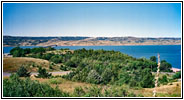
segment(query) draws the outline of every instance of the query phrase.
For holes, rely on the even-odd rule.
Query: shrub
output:
[[[71,68],[69,68],[63,65],[61,65],[60,68],[60,70],[67,71]]]
[[[11,56],[12,54],[13,56],[14,57],[24,57],[25,55],[24,49],[23,49],[19,47],[16,47],[14,48],[10,51]]]
[[[59,79],[53,79],[49,80],[49,83],[52,84],[57,84],[55,85],[60,84],[63,82]]]
[[[165,75],[163,75],[162,78],[159,78],[159,82],[162,84],[166,85],[168,82],[167,76]]]
[[[44,68],[42,69],[40,66],[38,70],[38,75],[34,77],[39,78],[48,78],[52,76],[52,74],[45,71],[47,70]]]
[[[73,96],[76,97],[81,97],[85,95],[86,94],[84,90],[83,91],[82,87],[76,87],[74,90]]]
[[[104,96],[107,97],[127,97],[127,96],[131,97],[135,97],[136,95],[134,93],[130,93],[126,90],[122,88],[124,87],[117,87],[119,88],[112,86],[114,87],[111,87],[107,89],[104,90]]]
[[[53,62],[57,64],[63,62],[60,60],[62,60],[61,56],[57,55],[55,55],[51,57],[50,60],[52,62]]]
[[[177,79],[181,78],[181,71],[177,72],[172,76],[174,78],[172,79]]]
[[[110,70],[112,69],[106,68],[102,74],[103,83],[106,84],[111,81],[111,77],[113,76],[113,72]]]
[[[157,58],[155,56],[151,56],[150,59],[151,61],[156,62]]]
[[[84,95],[87,97],[102,97],[103,96],[102,92],[102,88],[100,87],[94,86],[92,86],[88,89],[87,94]]]
[[[102,78],[101,77],[95,70],[91,70],[88,75],[87,78],[87,82],[91,83],[98,84],[102,82]]]
[[[141,87],[146,88],[150,88],[154,87],[154,80],[153,82],[154,78],[155,77],[153,77],[150,69],[149,68],[145,68],[142,72],[142,74],[141,72],[142,76]]]
[[[162,60],[161,63],[160,67],[160,71],[167,72],[172,72],[171,67],[172,69],[172,65],[166,61],[164,60]]]
[[[22,66],[16,71],[18,72],[16,72],[19,77],[30,77],[30,72],[28,72],[28,70],[23,66]]]
[[[10,77],[10,79],[4,79],[3,82],[3,96],[6,97],[66,97],[71,96],[68,93],[60,91],[56,86],[56,88],[52,88],[47,84],[41,84],[37,81],[34,81],[29,78],[27,78],[23,80],[22,80],[17,76],[19,75],[13,74]]]

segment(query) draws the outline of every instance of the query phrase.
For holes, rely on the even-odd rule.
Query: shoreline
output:
[[[174,45],[182,45],[180,44],[126,44],[122,45],[58,45],[55,47],[64,46],[161,46]],[[2,46],[5,47],[17,47],[30,46],[34,46],[41,47],[50,46],[48,45],[21,45],[19,46]]]

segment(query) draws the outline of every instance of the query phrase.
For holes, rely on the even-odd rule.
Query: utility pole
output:
[[[153,97],[156,97],[156,89],[158,85],[159,74],[160,68],[160,56],[158,52],[158,60],[157,73],[155,76],[155,87],[153,93]]]

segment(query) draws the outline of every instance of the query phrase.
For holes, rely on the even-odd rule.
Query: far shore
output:
[[[54,47],[61,46],[150,46],[148,45],[152,46],[157,45],[162,45],[160,46],[165,45],[182,45],[180,44],[125,44],[121,45],[58,45]],[[21,45],[18,47],[22,46],[43,46],[44,47],[49,46],[51,45]],[[4,46],[2,47],[16,47],[18,46],[16,46],[2,45]]]

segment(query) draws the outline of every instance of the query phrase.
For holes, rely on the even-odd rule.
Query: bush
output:
[[[104,96],[107,97],[134,97],[137,96],[133,93],[130,93],[126,90],[122,88],[124,87],[117,87],[119,88],[112,86],[114,87],[110,87],[110,88],[104,90]]]
[[[156,62],[157,58],[155,56],[151,56],[150,59],[151,61]]]
[[[84,95],[87,97],[102,97],[103,96],[102,92],[102,88],[95,86],[91,86],[88,90],[86,94]]]
[[[161,63],[160,67],[160,71],[167,72],[172,72],[171,67],[172,69],[172,65],[166,61],[164,60],[162,60]]]
[[[70,70],[70,68],[63,65],[61,65],[60,68],[60,70],[66,71]]]
[[[16,47],[14,48],[10,51],[11,56],[12,54],[13,56],[14,57],[24,57],[25,55],[24,49],[23,49],[19,47]]]
[[[177,79],[181,78],[181,71],[177,72],[172,76],[174,78],[172,79]]]
[[[95,70],[91,70],[88,75],[87,78],[87,82],[91,83],[98,84],[102,82],[102,78],[101,77]]]
[[[165,75],[163,75],[162,78],[159,78],[159,82],[162,84],[166,85],[168,82],[167,76]]]
[[[146,88],[150,88],[154,87],[154,77],[153,77],[150,69],[149,68],[145,68],[142,72],[142,74],[141,72],[142,76],[141,87]]]
[[[103,83],[106,84],[110,82],[111,80],[112,75],[113,77],[113,72],[110,70],[112,69],[106,68],[102,74]]]
[[[39,78],[48,78],[52,76],[52,74],[51,73],[47,73],[45,68],[42,69],[40,66],[38,70],[38,75],[34,77]]]
[[[28,72],[28,70],[23,66],[22,66],[16,71],[18,72],[16,72],[19,77],[30,77],[30,72]]]
[[[4,79],[3,82],[3,96],[6,97],[66,97],[70,96],[69,94],[61,91],[56,87],[57,88],[52,88],[47,84],[41,84],[37,81],[34,81],[29,78],[24,79],[26,80],[22,80],[17,76],[19,75],[13,74],[10,77],[10,79]]]
[[[63,82],[59,79],[53,79],[49,80],[49,83],[52,84],[57,84],[55,85],[60,84]]]
[[[82,87],[76,87],[74,90],[73,96],[76,97],[81,97],[85,95],[86,94],[84,90],[83,91]]]
[[[57,55],[55,55],[51,57],[50,60],[52,62],[56,63],[57,64],[62,62],[62,60],[61,56]]]

